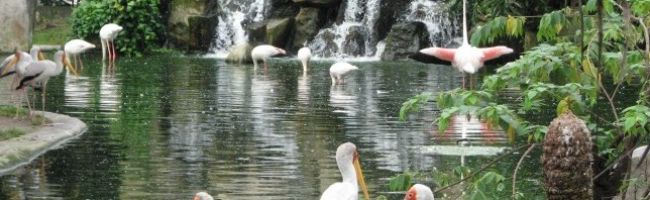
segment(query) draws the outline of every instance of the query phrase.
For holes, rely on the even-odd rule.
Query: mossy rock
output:
[[[240,63],[238,64],[247,63],[252,63],[252,59],[250,55],[253,48],[249,43],[244,43],[236,45],[235,45],[230,49],[228,54],[225,60],[230,63]]]
[[[295,50],[301,48],[306,42],[311,40],[315,36],[317,35],[320,28],[318,22],[320,18],[320,9],[312,7],[303,7],[295,18],[295,33],[293,38],[292,47]]]
[[[294,22],[294,18],[285,18],[281,19],[272,19],[267,23],[266,28],[266,43],[270,44],[274,46],[283,48],[287,45],[288,39]]]

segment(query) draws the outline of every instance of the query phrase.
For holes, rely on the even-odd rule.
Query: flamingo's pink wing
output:
[[[513,51],[514,50],[510,48],[505,46],[496,46],[494,47],[480,48],[484,55],[481,60],[482,61],[486,61],[494,59],[506,54],[512,53]]]
[[[436,47],[430,47],[432,48],[427,48],[420,50],[420,53],[426,54],[427,55],[434,56],[442,60],[453,62],[454,57],[457,49],[440,48]]]

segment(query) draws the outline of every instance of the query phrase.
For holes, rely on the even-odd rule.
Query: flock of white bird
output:
[[[78,66],[84,67],[79,55],[80,54],[96,47],[93,44],[80,39],[72,39],[64,45],[63,50],[58,50],[55,54],[53,60],[46,60],[41,51],[38,47],[34,47],[30,50],[30,54],[21,51],[15,50],[14,54],[7,57],[0,65],[0,78],[6,77],[14,74],[14,78],[10,85],[10,89],[17,90],[26,96],[30,117],[32,114],[32,108],[26,88],[27,87],[42,91],[42,110],[45,110],[47,83],[50,78],[61,74],[64,68],[73,74],[77,74]],[[123,28],[119,25],[110,23],[103,26],[100,31],[100,38],[102,42],[102,50],[108,49],[109,63],[114,62],[116,55],[113,41],[117,35]],[[70,61],[71,56],[74,60],[73,65]],[[17,100],[17,109],[21,102]],[[18,117],[18,108],[15,116]]]

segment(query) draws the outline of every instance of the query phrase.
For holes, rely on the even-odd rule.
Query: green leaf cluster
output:
[[[72,15],[73,27],[73,34],[80,38],[93,39],[98,38],[99,31],[104,24],[110,23],[114,23],[118,24],[124,28],[115,41],[118,51],[133,56],[140,56],[145,52],[159,46],[163,40],[165,33],[159,8],[160,4],[159,0],[88,0],[81,3],[74,11]]]

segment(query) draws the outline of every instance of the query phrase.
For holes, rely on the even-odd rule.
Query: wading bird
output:
[[[254,67],[257,68],[258,64],[257,65],[257,61],[262,60],[262,61],[266,70],[267,66],[267,59],[270,57],[278,55],[282,55],[286,54],[286,51],[280,48],[270,45],[259,45],[254,48],[251,52],[251,57],[254,63]]]
[[[338,62],[340,63],[336,63],[331,66],[329,71],[331,79],[332,79],[332,85],[341,84],[345,83],[344,79],[345,75],[354,70],[358,70],[358,67],[344,62]]]
[[[337,149],[336,154],[336,161],[342,176],[342,182],[338,182],[331,185],[324,191],[320,199],[321,200],[358,200],[359,185],[361,186],[365,199],[369,200],[369,196],[359,161],[359,155],[357,151],[357,147],[352,143],[348,142],[340,145]]]
[[[415,184],[408,190],[404,198],[404,200],[434,200],[434,196],[432,190],[427,186],[420,184]]]
[[[116,58],[116,53],[115,49],[114,40],[117,36],[119,32],[123,30],[123,27],[113,23],[110,23],[105,25],[101,28],[99,33],[102,47],[102,55],[103,60],[106,60],[106,56],[108,56],[109,60],[110,61],[114,61]]]
[[[194,200],[214,200],[214,199],[211,195],[206,192],[200,192],[196,193],[193,199]]]
[[[69,65],[67,62],[66,56],[64,52],[59,50],[55,54],[54,58],[55,62],[48,60],[36,61],[32,62],[26,66],[21,80],[19,85],[16,90],[24,89],[25,86],[31,85],[37,87],[41,87],[42,93],[42,111],[44,111],[46,100],[46,95],[47,83],[50,78],[58,75],[62,72],[64,67],[68,67]],[[29,99],[28,102],[29,105]]]
[[[13,89],[16,83],[22,78],[25,71],[26,66],[33,62],[32,57],[28,54],[24,52],[16,50],[14,54],[6,58],[0,65],[0,78],[2,78],[12,74],[15,74],[10,87]],[[14,118],[17,118],[19,113],[20,101],[16,101],[16,113]],[[27,99],[29,98],[25,90],[20,91],[24,94]],[[31,114],[31,105],[28,100],[28,107]],[[35,52],[33,48],[31,52]],[[13,94],[12,97],[13,100]]]
[[[95,45],[93,44],[80,39],[73,39],[68,42],[64,45],[64,49],[67,61],[65,62],[69,62],[69,56],[72,56],[74,60],[73,63],[73,68],[77,68],[79,64],[80,65],[82,70],[83,66],[83,61],[79,58],[79,54],[80,54],[88,50],[95,48]]]
[[[463,74],[462,84],[465,89],[465,73],[474,74],[483,66],[485,61],[491,60],[499,57],[505,54],[508,54],[514,52],[511,48],[504,46],[499,46],[483,48],[472,47],[468,42],[467,24],[466,15],[466,0],[463,0],[463,43],[459,48],[455,49],[432,47],[420,50],[421,53],[439,58],[443,60],[448,61]]]
[[[300,61],[301,61],[303,68],[303,73],[306,73],[307,69],[311,56],[312,56],[311,51],[308,47],[304,47],[300,49],[299,50],[297,56]]]

